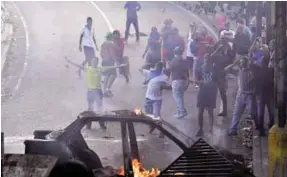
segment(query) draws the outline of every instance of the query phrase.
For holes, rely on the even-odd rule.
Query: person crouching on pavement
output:
[[[214,62],[212,58],[209,56],[211,52],[207,53],[206,52],[204,59],[204,63],[200,69],[199,76],[197,80],[195,80],[195,83],[199,84],[199,91],[197,97],[198,117],[198,119],[199,129],[195,136],[201,136],[204,134],[203,127],[203,116],[204,110],[207,110],[210,120],[209,132],[212,133],[213,129],[213,124],[214,116],[213,112],[216,107],[217,87],[216,80],[215,82],[214,65],[213,67]]]
[[[168,80],[168,76],[164,73],[163,72],[163,63],[160,62],[156,64],[155,70],[151,71],[150,71],[149,75],[148,80],[146,80],[147,87],[145,103],[145,113],[153,115],[155,117],[160,117],[160,114],[162,102],[162,92],[165,87],[167,84]]]
[[[103,67],[108,66],[114,66],[115,62],[115,45],[113,42],[113,34],[109,32],[106,36],[106,41],[102,44],[100,52],[102,60],[102,65]],[[117,72],[115,68],[111,68],[113,69],[109,69],[103,72],[104,77],[103,86],[104,96],[110,97],[108,96],[113,96],[112,91],[111,93],[111,88],[116,78],[117,74]]]
[[[116,61],[118,64],[122,64],[126,63],[127,65],[128,66],[119,68],[119,74],[123,75],[125,77],[126,83],[129,83],[129,66],[128,57],[125,57],[123,56],[124,52],[124,43],[125,43],[123,38],[121,38],[120,31],[118,30],[114,30],[113,33],[113,41],[116,46]]]
[[[235,101],[235,109],[234,109],[232,121],[230,129],[228,133],[229,136],[233,136],[237,135],[237,131],[239,123],[240,120],[247,106],[249,117],[250,115],[252,119],[256,121],[256,101],[255,97],[256,85],[254,74],[254,68],[253,64],[248,57],[242,57],[239,61],[240,63],[238,77],[238,89]],[[228,71],[233,64],[229,66],[224,69]]]
[[[143,55],[142,56],[143,59],[146,59],[145,64],[140,70],[145,69],[149,70],[151,66],[151,65],[155,65],[158,61],[159,63],[161,59],[161,49],[160,38],[160,34],[157,29],[156,27],[152,27],[151,30],[150,37],[149,35],[148,43],[146,47]]]
[[[176,47],[174,51],[174,58],[170,63],[167,69],[167,71],[171,73],[172,87],[173,96],[176,103],[177,108],[177,112],[175,116],[177,118],[183,118],[187,116],[187,112],[184,106],[184,93],[188,87],[189,83],[189,68],[187,64],[187,61],[183,59],[183,51],[180,47]]]

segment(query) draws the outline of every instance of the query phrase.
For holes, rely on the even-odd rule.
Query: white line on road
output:
[[[105,14],[95,2],[91,1],[90,2],[98,11],[106,22],[108,27],[111,32],[114,30],[111,23]]]
[[[26,42],[26,51],[24,59],[25,60],[22,72],[20,76],[14,89],[14,93],[12,93],[13,97],[14,95],[18,90],[21,84],[23,78],[27,69],[28,61],[27,61],[28,59],[30,43],[29,42],[29,32],[27,23],[20,10],[14,2],[12,2],[12,3],[18,14],[20,18],[23,25],[25,34]]]

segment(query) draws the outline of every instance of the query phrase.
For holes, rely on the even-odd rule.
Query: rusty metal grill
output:
[[[193,177],[191,176],[202,177],[228,177],[232,175],[233,168],[233,164],[218,152],[214,149],[202,139],[200,139],[187,150],[177,159],[160,174],[159,177],[178,176],[186,176]]]

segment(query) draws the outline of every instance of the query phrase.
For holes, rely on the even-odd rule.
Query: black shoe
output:
[[[217,114],[219,115],[218,116],[222,117],[226,117],[228,115],[226,113],[222,112]]]
[[[229,131],[228,134],[227,132],[228,136],[237,136],[237,134],[238,136],[237,131],[231,131],[233,130]]]

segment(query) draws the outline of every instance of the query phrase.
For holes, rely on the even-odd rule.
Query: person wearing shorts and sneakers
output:
[[[174,58],[170,63],[170,64],[167,69],[171,74],[173,96],[176,104],[177,110],[177,112],[175,116],[177,118],[183,118],[187,116],[188,115],[184,105],[184,93],[188,87],[189,83],[189,68],[187,64],[187,61],[183,59],[183,51],[180,47],[176,47],[174,51]]]
[[[80,36],[79,45],[79,49],[81,53],[82,49],[84,50],[85,58],[85,59],[82,63],[83,68],[87,63],[90,64],[91,60],[96,57],[94,47],[97,51],[99,50],[95,39],[94,28],[92,28],[92,21],[93,23],[92,17],[87,17],[86,24],[84,27]],[[81,71],[79,68],[78,73],[80,77],[81,75]]]

